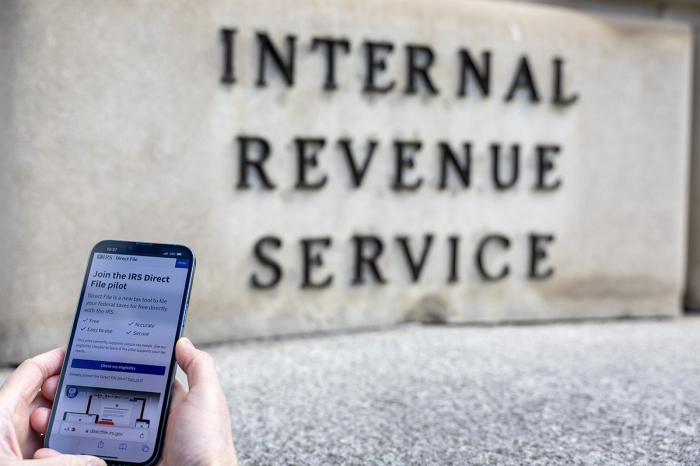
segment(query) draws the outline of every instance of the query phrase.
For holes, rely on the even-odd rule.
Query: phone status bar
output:
[[[93,251],[111,254],[121,254],[145,256],[179,259],[191,259],[191,254],[186,248],[176,245],[167,244],[145,243],[113,242],[104,242],[96,247]]]

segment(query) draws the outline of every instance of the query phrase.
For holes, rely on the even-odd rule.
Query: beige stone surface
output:
[[[88,253],[93,244],[104,238],[188,244],[196,252],[198,263],[186,334],[199,342],[400,322],[426,309],[451,322],[678,314],[683,293],[686,237],[692,36],[688,27],[651,22],[611,20],[551,7],[456,1],[186,1],[8,2],[0,11],[0,186],[2,223],[0,238],[0,361],[14,361],[66,342]],[[291,89],[271,70],[268,87],[257,87],[255,32],[266,31],[279,47],[287,34],[297,35],[295,86]],[[268,138],[273,149],[267,168],[278,189],[236,190],[240,134]],[[352,286],[352,235],[373,234],[383,238],[386,249],[379,263],[389,283]],[[464,46],[477,58],[486,48],[492,52],[492,95],[483,99],[473,86],[467,98],[456,98],[457,50]],[[472,141],[472,186],[462,190],[453,178],[449,190],[437,190],[438,140],[455,146]],[[404,94],[406,44],[429,44],[436,54],[431,76],[442,92],[437,96]],[[380,96],[362,93],[365,39],[394,43],[383,79],[396,79],[396,90]],[[295,190],[295,137],[324,137],[327,141],[311,178],[326,174],[329,183],[319,192]],[[251,251],[259,237],[272,234],[283,239],[283,248],[273,253],[286,272],[280,286],[267,292],[249,288],[250,273],[265,274]],[[416,139],[424,143],[409,178],[424,176],[423,186],[413,193],[390,190],[394,164],[392,142],[399,139]],[[491,183],[488,146],[522,144],[521,178],[513,189],[500,192]],[[322,290],[301,289],[301,238],[327,236],[333,240],[314,276],[334,275],[333,286]],[[357,152],[371,138],[380,142],[362,188],[354,190],[336,140],[350,137]],[[486,282],[478,275],[473,257],[479,241],[490,232],[511,238],[509,251],[489,250],[488,265],[493,270],[508,261],[512,274],[502,281]],[[310,49],[312,37],[348,38],[352,51],[337,58],[337,91],[323,91],[323,57]],[[556,269],[551,279],[534,281],[527,278],[527,234],[551,233],[556,237],[542,266]],[[563,182],[554,192],[535,192],[535,144],[561,144],[553,174]],[[419,284],[412,283],[395,235],[410,236],[414,252],[427,232],[436,236]],[[518,58],[527,54],[543,101],[532,105],[520,92],[512,102],[504,101]],[[221,27],[236,28],[236,84],[221,84]],[[564,57],[566,90],[581,95],[575,105],[552,106],[552,57]],[[460,235],[460,282],[448,284],[447,238]]]
[[[556,5],[591,13],[628,18],[633,17],[659,19],[687,24],[693,28],[693,75],[698,76],[700,69],[700,53],[698,47],[700,43],[700,1],[694,0],[663,1],[651,0],[638,0],[634,1],[622,0],[603,1],[597,0],[517,0],[532,3]],[[700,183],[691,181],[689,197],[688,240],[685,305],[689,309],[700,309]],[[690,170],[690,180],[700,180],[700,99],[694,97],[691,121],[693,122]],[[693,96],[697,96],[700,89],[700,81],[695,78],[692,88]]]

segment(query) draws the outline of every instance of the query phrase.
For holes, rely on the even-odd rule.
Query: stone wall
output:
[[[199,260],[186,333],[197,342],[379,325],[411,320],[470,322],[679,314],[685,281],[692,35],[689,26],[663,21],[596,16],[561,8],[493,2],[437,1],[253,1],[93,2],[78,0],[53,4],[35,1],[10,2],[0,13],[0,111],[2,115],[2,233],[0,360],[13,361],[66,342],[88,252],[102,238],[181,243],[192,247]]]
[[[700,76],[700,35],[698,34],[700,26],[700,2],[696,0],[648,1],[619,0],[603,1],[579,0],[533,0],[532,3],[560,6],[598,15],[621,18],[651,19],[689,25],[693,31],[693,76]],[[689,309],[700,309],[700,240],[700,183],[694,180],[700,180],[700,140],[698,127],[700,123],[700,100],[696,97],[700,91],[700,82],[696,78],[693,82],[692,99],[692,114],[690,178],[688,234],[688,247],[685,300],[685,306]]]

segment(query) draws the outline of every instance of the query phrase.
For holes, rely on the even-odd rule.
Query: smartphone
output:
[[[176,370],[175,345],[183,332],[195,268],[195,257],[189,248],[179,245],[129,242],[125,241],[102,241],[93,248],[90,254],[45,439],[45,446],[65,454],[84,454],[97,456],[114,465],[154,465],[161,453],[173,379]]]

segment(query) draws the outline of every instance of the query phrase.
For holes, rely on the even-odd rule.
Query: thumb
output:
[[[176,350],[176,358],[179,365],[187,376],[189,389],[191,392],[198,384],[206,387],[213,383],[218,387],[219,381],[215,363],[213,357],[206,352],[196,349],[189,339],[184,337],[177,341]]]
[[[107,466],[106,462],[96,457],[81,455],[63,455],[53,450],[44,448],[39,450],[35,453],[35,458],[40,458],[42,459],[27,460],[8,463],[8,465],[46,466]]]

